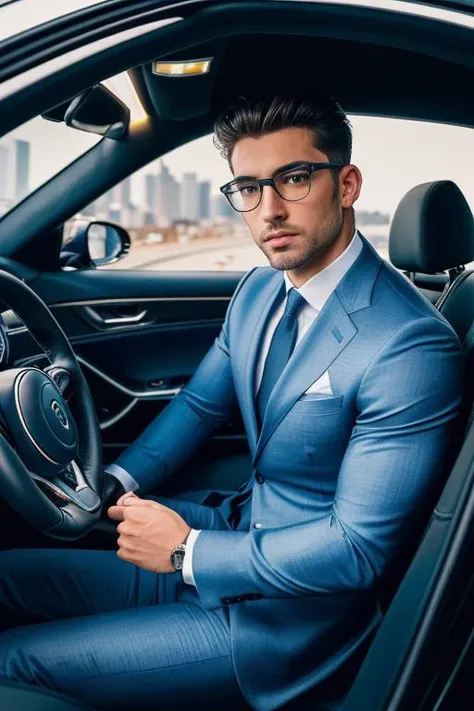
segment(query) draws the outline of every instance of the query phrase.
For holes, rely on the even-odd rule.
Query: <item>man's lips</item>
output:
[[[298,233],[285,233],[281,232],[267,236],[264,241],[269,244],[273,247],[277,248],[278,247],[283,247],[288,245],[291,241]]]

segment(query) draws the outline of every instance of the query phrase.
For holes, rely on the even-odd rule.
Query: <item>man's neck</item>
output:
[[[352,240],[356,231],[353,221],[349,229],[343,229],[339,235],[323,253],[318,255],[313,262],[306,265],[300,269],[289,270],[285,272],[295,288],[300,288],[310,279],[325,269],[342,255]]]

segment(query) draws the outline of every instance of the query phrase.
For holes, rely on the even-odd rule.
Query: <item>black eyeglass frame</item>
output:
[[[254,211],[260,204],[262,199],[264,186],[271,186],[283,200],[291,202],[297,202],[307,197],[311,190],[311,179],[312,173],[324,169],[342,169],[347,164],[337,163],[315,163],[303,161],[292,166],[276,172],[273,177],[269,178],[259,179],[248,177],[237,178],[227,183],[219,188],[221,193],[226,197],[231,206],[235,211],[240,213]],[[292,200],[284,197],[280,192],[275,182],[275,177],[282,174],[296,171],[299,169],[304,169],[308,170],[310,179],[308,192],[305,196]],[[259,200],[255,206],[247,210],[239,210],[232,205],[230,194],[232,186],[251,181],[257,183],[260,188]]]

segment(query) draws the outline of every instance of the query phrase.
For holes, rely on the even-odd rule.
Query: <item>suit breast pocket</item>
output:
[[[298,399],[288,414],[288,433],[287,440],[295,441],[299,440],[305,463],[310,465],[322,477],[333,475],[327,472],[337,470],[347,445],[347,436],[350,429],[350,419],[344,405],[344,396],[319,395],[315,393],[305,395]]]
[[[309,393],[301,396],[294,404],[292,410],[301,414],[305,414],[309,416],[317,416],[333,414],[342,410],[343,400],[343,396],[332,396],[316,393]]]

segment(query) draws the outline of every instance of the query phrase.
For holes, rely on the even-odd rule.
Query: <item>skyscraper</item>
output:
[[[148,210],[153,210],[155,206],[156,200],[156,176],[148,173],[145,177],[145,200],[146,206]]]
[[[120,200],[122,207],[126,209],[130,209],[132,203],[131,198],[131,179],[132,178],[128,177],[120,183]]]
[[[225,218],[229,220],[235,221],[239,219],[239,214],[233,210],[226,198],[220,193],[219,193],[212,197],[212,216],[215,218]]]
[[[109,198],[108,207],[108,219],[112,222],[120,224],[122,219],[121,210],[122,212],[122,187],[120,183],[111,188],[107,193]]]
[[[169,204],[169,210],[170,218],[172,222],[180,219],[181,215],[181,186],[179,182],[171,175],[171,180],[169,184],[168,192]]]
[[[29,191],[29,176],[30,154],[30,145],[27,141],[15,139],[15,201],[18,202],[28,195]]]
[[[147,174],[145,177],[145,210],[144,223],[148,225],[154,225],[156,222],[156,213],[157,191],[157,183],[156,176],[152,174]]]
[[[200,219],[208,219],[210,216],[210,195],[211,185],[210,181],[203,181],[199,183],[199,215],[198,215]]]
[[[191,172],[183,174],[183,179],[181,189],[181,218],[188,220],[195,221],[198,219],[199,211],[199,191],[197,177],[196,173]]]
[[[179,219],[181,215],[180,204],[180,185],[171,174],[167,167],[161,159],[160,164],[160,170],[156,178],[157,197],[156,201],[157,223],[160,226],[167,226]]]

